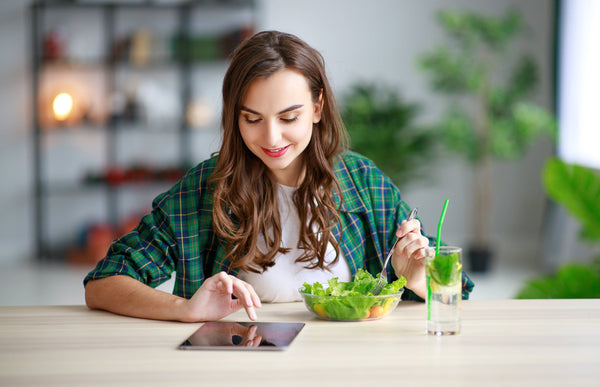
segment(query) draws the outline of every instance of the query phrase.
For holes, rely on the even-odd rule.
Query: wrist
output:
[[[426,299],[427,295],[427,289],[426,282],[425,278],[420,278],[420,279],[409,281],[407,280],[406,288],[410,290],[423,299]]]
[[[181,297],[177,297],[174,301],[175,320],[183,322],[196,322],[201,320],[198,317],[193,315],[193,311],[190,307],[190,300]]]

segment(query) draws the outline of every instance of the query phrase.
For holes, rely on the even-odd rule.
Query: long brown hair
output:
[[[339,256],[339,245],[332,234],[332,229],[339,218],[332,192],[337,191],[341,204],[341,192],[333,172],[333,158],[348,147],[347,133],[342,122],[335,99],[325,73],[324,60],[320,53],[295,36],[275,31],[266,31],[258,33],[241,44],[234,52],[223,82],[223,97],[222,120],[223,139],[215,171],[209,181],[214,197],[213,221],[215,233],[224,243],[233,268],[258,272],[263,271],[274,265],[275,255],[279,252],[285,253],[289,250],[281,246],[282,232],[277,200],[277,184],[265,164],[245,146],[238,125],[241,104],[250,84],[255,80],[268,77],[277,71],[286,68],[295,70],[304,75],[311,91],[313,103],[317,103],[322,93],[323,108],[320,122],[313,125],[312,139],[302,155],[306,175],[294,195],[293,200],[299,214],[301,226],[298,247],[305,251],[296,261],[305,263],[308,268],[326,268],[324,261],[327,244],[332,243],[336,253],[335,263]],[[264,237],[268,251],[262,252],[257,248],[260,234]]]

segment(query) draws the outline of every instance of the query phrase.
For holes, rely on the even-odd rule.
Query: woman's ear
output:
[[[323,109],[323,102],[324,104],[323,95],[323,89],[321,89],[319,95],[318,99],[316,103],[314,103],[314,108],[313,123],[317,123],[320,122]]]

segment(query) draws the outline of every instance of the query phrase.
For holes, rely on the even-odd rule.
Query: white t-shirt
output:
[[[338,261],[327,270],[305,268],[306,263],[294,261],[304,252],[297,248],[299,238],[300,224],[299,216],[292,199],[293,195],[297,188],[278,184],[278,192],[279,210],[281,218],[282,234],[282,246],[291,249],[287,254],[278,253],[275,257],[275,265],[262,273],[257,273],[240,271],[238,277],[252,285],[260,298],[264,302],[288,302],[301,300],[298,290],[306,282],[310,283],[321,282],[326,288],[328,278],[338,277],[340,281],[351,281],[351,272],[347,261],[341,252]],[[335,257],[335,251],[330,242],[326,251],[325,262],[330,263]],[[258,247],[262,252],[267,251],[262,235],[259,239]]]

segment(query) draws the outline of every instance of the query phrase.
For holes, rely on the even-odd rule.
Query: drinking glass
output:
[[[427,301],[427,333],[431,335],[454,335],[460,333],[461,323],[461,317],[460,313],[462,290],[462,248],[454,246],[440,246],[436,256],[435,248],[428,248],[427,251],[425,267],[428,292]]]

